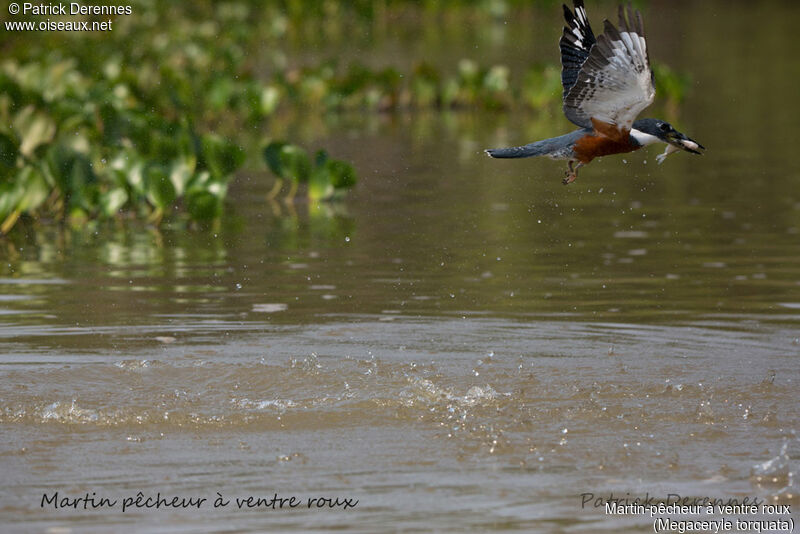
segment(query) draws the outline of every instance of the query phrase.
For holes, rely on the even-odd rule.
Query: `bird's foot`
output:
[[[567,173],[566,177],[562,180],[562,184],[564,185],[568,185],[576,180],[577,176],[575,173]]]

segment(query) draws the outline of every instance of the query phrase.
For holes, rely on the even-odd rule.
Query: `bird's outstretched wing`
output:
[[[596,40],[588,20],[583,0],[574,0],[574,13],[564,4],[563,8],[566,25],[559,43],[561,54],[562,71],[561,75],[564,99],[575,83],[582,66],[590,54],[590,51]]]
[[[619,31],[608,20],[604,21],[604,33],[600,35],[579,72],[576,81],[564,98],[564,113],[570,121],[582,127],[597,127],[601,124],[626,136],[638,114],[653,102],[655,93],[653,76],[649,60],[641,15],[630,7],[626,9],[619,7]]]

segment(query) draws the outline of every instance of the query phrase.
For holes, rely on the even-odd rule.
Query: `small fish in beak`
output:
[[[680,150],[680,148],[672,144],[668,144],[664,152],[656,156],[656,160],[659,165],[663,163],[666,157],[671,154]]]
[[[656,157],[658,164],[662,164],[666,157],[671,154],[680,150],[684,150],[691,153],[701,155],[705,149],[704,146],[681,133],[674,130],[667,135],[668,144],[664,152]]]
[[[676,131],[675,131],[669,135],[669,143],[683,150],[696,154],[702,154],[701,151],[706,149],[702,145],[681,133]]]

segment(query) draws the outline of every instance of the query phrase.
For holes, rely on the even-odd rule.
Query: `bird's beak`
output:
[[[674,131],[667,135],[667,141],[672,145],[694,154],[701,154],[705,147],[692,139],[681,133],[676,131]]]

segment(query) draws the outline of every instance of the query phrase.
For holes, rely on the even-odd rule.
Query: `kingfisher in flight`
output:
[[[563,108],[566,118],[581,128],[561,136],[511,148],[488,149],[485,153],[494,158],[521,158],[539,156],[568,160],[568,169],[563,182],[566,186],[576,180],[578,169],[598,157],[635,151],[644,146],[658,142],[668,143],[666,150],[657,156],[658,164],[662,163],[666,156],[681,149],[696,154],[701,154],[705,147],[676,130],[666,121],[648,118],[635,120],[639,113],[653,102],[655,94],[654,77],[650,64],[641,14],[630,7],[619,6],[619,30],[608,20],[604,20],[604,32],[596,38],[589,24],[583,0],[573,0],[574,13],[567,6],[563,6],[566,23],[560,42],[563,94]]]

